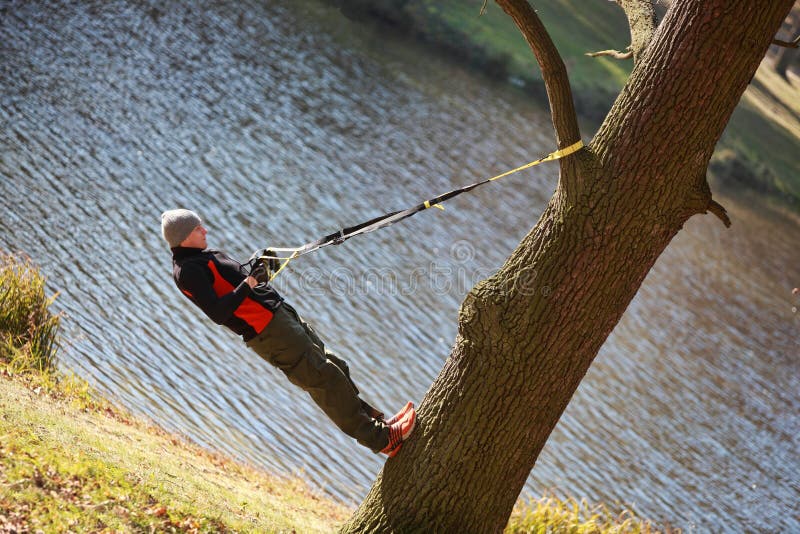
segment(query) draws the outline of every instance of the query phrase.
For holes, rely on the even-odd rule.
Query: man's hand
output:
[[[248,264],[253,265],[264,257],[263,261],[266,262],[266,265],[270,272],[275,272],[280,268],[281,262],[277,256],[276,252],[269,248],[263,249],[263,248],[255,251],[248,260]]]
[[[280,268],[281,263],[276,254],[273,250],[268,248],[264,250],[263,256],[267,257],[269,259],[265,260],[270,271],[275,272]]]
[[[256,260],[256,262],[251,269],[248,277],[253,278],[259,283],[265,283],[269,281],[269,273],[267,268],[261,260]]]

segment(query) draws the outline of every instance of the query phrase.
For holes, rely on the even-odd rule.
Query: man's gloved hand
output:
[[[281,267],[281,262],[278,258],[274,250],[268,248],[263,251],[263,256],[269,258],[265,260],[270,271],[273,272],[277,271]]]
[[[265,264],[260,260],[256,260],[252,265],[249,275],[250,276],[256,279],[259,284],[265,283],[269,281],[269,272]]]
[[[267,249],[262,248],[254,251],[251,255],[246,264],[251,266],[252,268],[260,258],[265,255]]]
[[[278,270],[281,263],[274,251],[270,249],[258,249],[252,254],[247,263],[251,268],[249,275],[254,277],[260,283],[269,282],[270,273]]]

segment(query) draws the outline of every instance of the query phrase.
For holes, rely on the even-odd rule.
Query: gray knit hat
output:
[[[197,226],[201,225],[202,221],[196,213],[190,210],[184,209],[172,209],[164,212],[161,216],[162,235],[171,248],[179,246],[181,242],[185,240]]]

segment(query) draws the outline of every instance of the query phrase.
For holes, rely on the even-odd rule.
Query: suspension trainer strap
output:
[[[451,199],[461,194],[472,190],[480,186],[545,162],[562,158],[580,150],[584,145],[580,140],[570,145],[551,153],[546,156],[511,170],[476,183],[453,190],[406,209],[385,214],[353,226],[344,228],[302,246],[294,248],[272,248],[271,250],[278,252],[291,252],[291,255],[277,258],[283,260],[280,268],[270,275],[270,281],[276,277],[286,266],[289,262],[298,257],[315,251],[323,247],[333,244],[340,244],[354,236],[371,232],[394,224],[419,212],[432,207],[445,210],[441,203]],[[266,255],[261,259],[268,259]]]

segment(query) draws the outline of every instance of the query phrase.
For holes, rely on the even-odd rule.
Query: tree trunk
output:
[[[398,456],[388,461],[362,504],[343,529],[348,532],[501,532],[537,457],[602,344],[621,317],[657,258],[689,217],[713,207],[704,173],[715,145],[793,0],[762,2],[754,0],[676,0],[639,59],[624,89],[589,147],[561,161],[561,177],[556,191],[537,224],[494,276],[478,284],[466,297],[460,309],[458,334],[450,358],[420,404],[418,428]],[[497,0],[508,12],[528,5],[524,0]],[[567,145],[578,139],[559,139]]]

